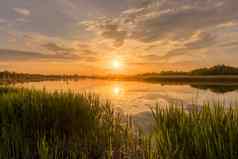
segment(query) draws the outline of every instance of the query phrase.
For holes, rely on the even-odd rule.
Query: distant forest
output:
[[[233,67],[224,65],[218,65],[208,68],[202,68],[193,70],[188,72],[178,71],[163,71],[159,73],[148,73],[131,76],[125,75],[116,75],[94,76],[90,76],[76,75],[78,74],[72,75],[48,75],[34,74],[20,73],[10,72],[6,71],[0,72],[0,83],[5,82],[10,83],[19,82],[36,81],[57,80],[76,80],[84,78],[96,79],[100,79],[121,80],[141,80],[150,81],[148,80],[162,81],[166,80],[167,81],[187,81],[187,80],[191,81],[191,78],[195,78],[201,76],[217,76],[221,75],[226,76],[238,75],[238,68]],[[195,79],[195,81],[199,80],[201,79]]]
[[[47,75],[37,74],[19,73],[12,72],[6,71],[2,71],[4,72],[0,72],[0,81],[5,82],[11,82],[9,83],[15,82],[19,82],[36,81],[53,80],[71,80],[78,79],[80,76],[79,75]],[[87,76],[82,76],[81,77],[85,77]]]
[[[187,72],[179,71],[162,71],[162,72],[158,74],[161,75],[190,75],[199,76],[216,75],[238,75],[238,68],[224,65],[218,65],[208,68],[203,68],[195,69],[191,71]]]

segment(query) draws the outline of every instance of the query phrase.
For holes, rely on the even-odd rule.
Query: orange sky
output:
[[[184,0],[83,0],[54,0],[43,3],[36,0],[9,0],[0,2],[0,70],[7,70],[20,72],[54,74],[109,74],[113,73],[124,74],[132,74],[148,72],[158,72],[162,70],[190,70],[195,68],[220,64],[226,64],[237,66],[238,34],[237,23],[238,25],[238,0],[202,0],[198,1]],[[115,60],[118,66],[115,68]]]

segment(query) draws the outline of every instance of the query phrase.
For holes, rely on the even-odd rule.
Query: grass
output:
[[[134,132],[130,131],[128,124],[121,125],[120,116],[115,113],[108,102],[101,103],[97,96],[90,94],[78,94],[58,92],[52,93],[48,93],[44,91],[40,92],[32,90],[19,90],[3,88],[0,94],[0,159],[13,159],[29,159],[33,158],[40,159],[51,159],[55,158],[59,159],[72,158],[111,158],[115,155],[121,158],[128,156],[136,158],[137,147],[133,147],[139,144],[137,143],[133,143],[138,141]]]
[[[96,95],[90,94],[80,94],[68,92],[62,92],[48,93],[44,91],[27,90],[2,87],[0,90],[0,159],[211,159],[215,158],[222,159],[228,158],[230,159],[237,158],[238,154],[238,109],[234,108],[226,108],[221,105],[205,105],[200,109],[195,108],[189,112],[181,107],[171,106],[164,109],[157,108],[152,110],[153,119],[154,125],[151,134],[144,134],[133,127],[133,123],[129,117],[126,123],[122,123],[121,116],[113,111],[109,102],[101,101]]]
[[[154,134],[154,138],[156,145],[156,151],[158,152],[161,159],[227,159],[225,158],[233,159],[237,158],[238,154],[238,112],[237,108],[226,108],[222,105],[204,105],[201,110],[194,108],[191,112],[187,112],[186,110],[175,107],[170,107],[163,110],[158,108],[153,111],[153,116],[155,120]]]

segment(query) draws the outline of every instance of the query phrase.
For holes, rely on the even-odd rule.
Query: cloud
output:
[[[5,19],[0,18],[0,24],[8,23],[7,22],[7,20]]]
[[[79,44],[79,46],[85,45],[83,46],[85,47],[81,48],[65,47],[65,46],[57,44],[58,43],[49,42],[49,43],[42,45],[44,47],[50,51],[54,52],[59,56],[70,58],[75,58],[81,61],[86,62],[94,62],[98,61],[97,54],[94,50],[90,49],[90,47],[86,44]],[[80,55],[80,59],[79,57]]]
[[[206,57],[208,58],[205,60],[226,61],[223,57],[218,57],[215,59],[211,59],[214,53],[220,54],[221,53],[227,54],[228,53],[225,47],[232,47],[236,46],[236,43],[228,44],[224,44],[220,50],[216,49],[222,43],[230,41],[238,36],[231,33],[235,31],[236,25],[238,21],[238,0],[201,0],[197,1],[191,0],[146,0],[142,3],[140,3],[139,7],[131,8],[122,12],[118,17],[103,17],[96,20],[82,22],[86,29],[97,34],[96,38],[100,38],[114,41],[114,46],[118,47],[117,52],[125,52],[139,58],[134,61],[153,63],[191,60],[195,63],[202,60]]]
[[[12,52],[7,51],[11,57],[10,59],[14,59],[13,55],[15,55],[21,59],[25,58],[25,54],[26,55],[26,59],[31,59],[29,58],[38,59],[51,59],[55,58],[57,60],[63,60],[64,58],[68,60],[76,60],[79,62],[93,62],[97,61],[98,52],[99,52],[103,51],[96,44],[96,42],[91,43],[84,41],[83,42],[78,40],[66,40],[62,38],[49,36],[32,32],[9,32],[9,38],[10,36],[13,40],[14,38],[14,43],[19,42],[21,42],[21,49],[23,45],[24,46],[31,50],[40,50],[33,54],[28,54],[33,52],[32,51],[28,52],[23,52],[16,50],[10,51]],[[8,57],[6,53],[4,53],[4,58]],[[3,52],[6,52],[6,49]]]
[[[207,50],[207,48],[211,47],[215,45],[216,45],[216,36],[213,35],[205,32],[199,32],[197,33],[196,33],[188,40],[182,43],[177,46],[173,46],[171,45],[169,50],[163,55],[160,55],[160,53],[156,52],[152,54],[143,55],[139,58],[141,58],[148,61],[153,61],[168,60],[179,56],[186,55],[197,54],[204,50]],[[152,45],[150,45],[144,49],[146,50],[144,51],[148,51],[154,47],[156,47],[154,44]],[[168,44],[163,44],[161,45],[165,45],[169,46]],[[156,46],[159,47],[159,45]]]
[[[81,49],[80,51],[85,54],[90,55],[97,55],[98,53],[92,50],[88,49]]]
[[[238,42],[237,41],[233,41],[233,42],[226,43],[219,45],[222,47],[238,47]]]
[[[22,18],[18,18],[17,17],[16,22],[24,23],[28,23],[30,21],[28,19]]]
[[[127,39],[133,39],[148,43],[151,42],[168,39],[169,40],[186,40],[192,36],[195,32],[202,31],[204,32],[216,26],[236,20],[237,20],[238,8],[238,0],[203,0],[199,1],[187,0],[161,0],[159,5],[152,5],[156,2],[151,1],[144,6],[140,8],[136,8],[125,11],[117,18],[105,18],[94,21],[86,24],[87,28],[94,31],[98,33],[105,38],[113,39],[122,43]]]
[[[92,31],[94,31],[99,35],[107,39],[111,39],[114,40],[114,45],[119,47],[120,46],[123,44],[125,39],[126,39],[127,31],[123,30],[121,30],[119,25],[117,21],[118,20],[114,21],[110,19],[105,18],[101,18],[97,21],[90,21],[82,22],[83,25],[87,26],[87,30]]]
[[[144,55],[139,57],[147,61],[159,61],[160,60],[160,56],[154,54],[150,54],[148,55]]]
[[[199,32],[195,34],[193,38],[195,38],[195,40],[193,40],[187,43],[185,43],[185,48],[189,50],[196,49],[200,49],[207,48],[215,44],[216,42],[216,36],[206,32]]]
[[[230,11],[232,5],[234,5],[233,2],[236,3],[235,0],[224,1],[224,3],[221,7],[216,0],[212,0],[214,3],[209,3],[212,1],[204,1],[200,2],[201,4],[195,2],[190,0],[177,1],[165,1],[170,4],[164,5],[163,9],[166,5],[168,8],[158,12],[153,10],[149,12],[145,15],[139,17],[136,22],[131,37],[140,40],[147,42],[159,40],[163,39],[182,40],[189,38],[196,32],[200,30],[204,31],[217,25],[234,20],[237,16],[238,10],[238,6],[234,7],[234,11]]]
[[[205,32],[199,32],[193,36],[191,41],[187,42],[181,47],[174,49],[170,51],[165,55],[160,57],[160,59],[164,59],[166,60],[179,56],[183,55],[192,54],[200,53],[199,51],[203,50],[215,45],[216,43],[216,36],[213,35]]]
[[[34,60],[67,60],[71,60],[78,59],[80,58],[76,55],[60,54],[45,54],[38,52],[22,51],[18,50],[4,49],[0,49],[0,61],[17,61]]]
[[[89,44],[85,44],[81,43],[77,44],[78,47],[70,47],[62,45],[53,42],[49,42],[47,43],[42,45],[43,48],[45,48],[50,51],[58,54],[62,54],[72,56],[72,55],[79,54],[81,56],[81,60],[84,59],[86,61],[96,61],[95,55],[96,57],[98,54],[97,52],[92,49],[91,49]]]
[[[73,52],[77,51],[73,48],[68,48],[64,46],[59,46],[61,45],[51,42],[44,44],[41,46],[43,47],[49,50],[50,51],[57,52],[61,52],[68,53],[66,52],[70,53],[68,52]]]
[[[31,15],[31,11],[25,8],[13,8],[14,11],[18,14],[24,16],[30,16]]]

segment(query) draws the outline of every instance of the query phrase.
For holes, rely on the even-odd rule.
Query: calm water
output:
[[[192,104],[201,105],[208,102],[216,102],[218,101],[223,103],[227,106],[231,104],[235,105],[238,101],[238,85],[221,85],[217,84],[203,85],[163,85],[159,83],[133,82],[119,81],[93,80],[81,80],[77,81],[71,81],[67,82],[63,81],[54,81],[36,82],[21,84],[17,84],[17,86],[22,87],[32,88],[39,89],[45,89],[49,91],[61,90],[66,91],[70,90],[77,92],[93,92],[100,95],[104,99],[109,99],[117,110],[132,115],[137,115],[142,114],[149,111],[152,106],[159,104],[163,106],[167,105],[171,103],[178,103],[188,107],[192,105]]]

